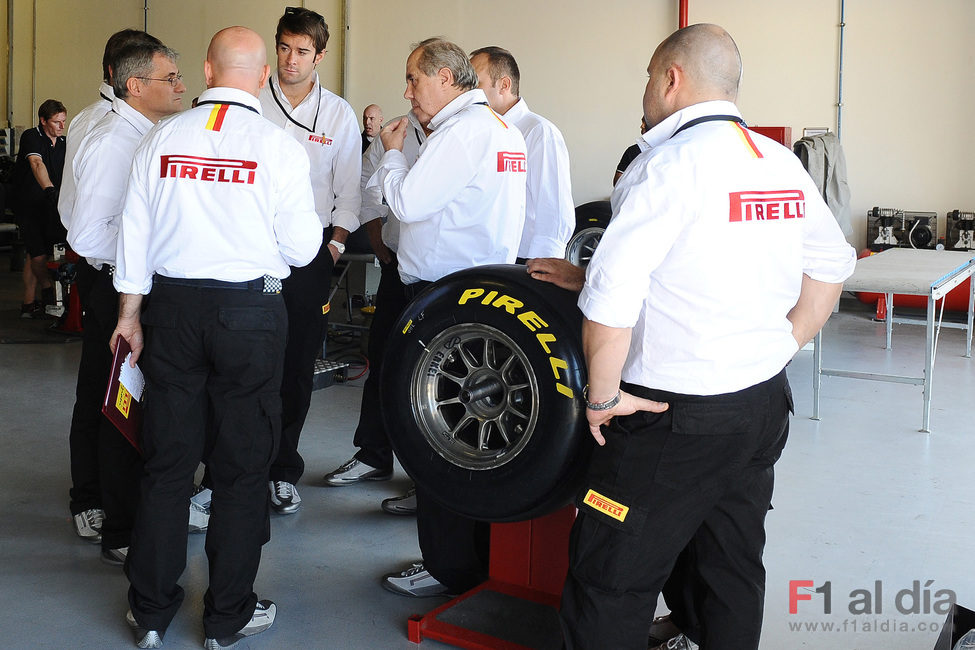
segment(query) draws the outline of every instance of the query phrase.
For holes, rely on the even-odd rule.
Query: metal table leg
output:
[[[921,432],[930,433],[930,412],[935,335],[934,328],[935,299],[932,294],[928,299],[927,304],[925,359],[924,379],[923,388],[923,422]]]
[[[813,414],[811,419],[816,420],[820,420],[819,407],[820,409],[820,397],[822,362],[822,329],[814,336],[813,373]]]
[[[885,349],[890,350],[892,345],[892,333],[893,311],[894,306],[893,301],[894,293],[885,293],[886,305],[885,325],[886,333],[886,344]]]

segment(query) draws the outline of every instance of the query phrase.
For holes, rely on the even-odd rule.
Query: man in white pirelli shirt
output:
[[[527,151],[527,188],[525,225],[518,252],[518,259],[543,258],[562,258],[575,227],[575,212],[572,199],[569,156],[562,134],[553,123],[530,110],[525,99],[520,94],[520,71],[517,63],[510,51],[494,46],[475,49],[471,54],[471,61],[478,75],[480,89],[484,91],[492,108],[519,129],[526,141]]]
[[[412,130],[406,117],[385,126],[380,135],[385,151],[379,168],[367,186],[380,185],[393,217],[399,219],[401,227],[398,253],[399,273],[409,297],[447,274],[474,266],[515,262],[524,223],[526,182],[526,147],[522,135],[491,109],[482,90],[477,89],[477,74],[463,50],[451,42],[434,38],[419,43],[407,59],[405,98],[411,102],[413,113],[421,124],[427,122],[431,132],[412,167],[403,152],[405,138]],[[408,596],[460,593],[484,580],[487,571],[478,552],[480,538],[487,533],[487,524],[477,525],[441,507],[418,487],[416,495],[418,536],[423,560],[401,572],[387,574],[382,584],[387,589]]]
[[[333,266],[343,252],[348,234],[357,229],[360,203],[361,141],[355,112],[345,100],[322,87],[315,68],[325,55],[329,34],[325,19],[317,12],[299,7],[288,7],[279,20],[275,35],[277,68],[260,94],[263,115],[299,142],[308,155],[317,212],[324,231],[322,248],[311,263],[302,267],[295,266],[283,284],[283,293],[288,313],[288,339],[282,388],[282,428],[280,449],[271,467],[268,487],[272,507],[280,514],[292,514],[300,508],[301,501],[296,486],[304,470],[304,461],[298,450],[299,439],[311,401],[315,361],[321,355],[328,322],[328,299]]]
[[[264,41],[250,29],[231,27],[217,33],[210,42],[204,72],[208,89],[200,96],[197,107],[168,119],[149,132],[135,154],[119,230],[114,283],[121,295],[119,321],[111,341],[122,335],[132,345],[132,363],[141,358],[147,390],[142,441],[145,463],[141,500],[126,564],[130,584],[128,621],[140,647],[158,647],[184,596],[177,582],[185,566],[187,508],[198,463],[206,456],[213,494],[206,546],[211,584],[204,597],[203,625],[207,648],[229,647],[238,638],[265,630],[274,619],[275,605],[256,596],[253,589],[263,544],[269,539],[268,469],[279,438],[280,388],[287,318],[279,284],[293,266],[307,265],[321,248],[322,225],[315,212],[307,156],[299,145],[263,117],[257,96],[268,75]],[[151,299],[139,322],[142,296],[151,292]]]
[[[117,323],[119,296],[113,285],[118,228],[132,159],[143,136],[161,119],[179,111],[185,87],[182,82],[174,51],[155,40],[142,39],[122,49],[114,58],[114,98],[110,111],[103,116],[81,143],[73,170],[78,194],[72,209],[73,217],[67,231],[68,243],[86,262],[78,268],[78,281],[83,290],[83,351],[78,373],[77,396],[71,423],[72,453],[80,449],[82,440],[90,440],[84,451],[96,457],[104,517],[101,531],[102,559],[110,564],[120,565],[124,562],[137,509],[142,463],[138,453],[102,414],[105,380],[113,364],[108,342]]]
[[[684,633],[666,647],[748,650],[759,646],[764,596],[764,521],[772,495],[773,467],[786,442],[792,401],[785,368],[797,350],[822,327],[855,264],[855,253],[793,152],[747,129],[735,104],[742,63],[732,37],[715,25],[694,25],[674,33],[657,48],[650,62],[643,106],[648,127],[637,156],[612,193],[613,218],[593,257],[579,301],[584,317],[583,340],[588,369],[587,416],[597,443],[587,479],[576,500],[579,511],[570,541],[570,568],[560,612],[567,648],[644,648],[659,593],[682,549],[690,566],[680,566],[690,604],[672,601],[673,620]]]

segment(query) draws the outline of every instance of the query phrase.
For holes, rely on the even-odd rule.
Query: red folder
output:
[[[119,336],[112,363],[108,386],[102,408],[102,412],[109,420],[141,454],[141,450],[139,442],[143,417],[143,407],[141,401],[137,400],[120,382],[121,366],[126,363],[126,359],[132,348],[123,337]]]

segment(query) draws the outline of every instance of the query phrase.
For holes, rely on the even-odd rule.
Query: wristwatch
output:
[[[333,239],[328,242],[328,244],[334,246],[340,255],[344,254],[346,248],[346,244]]]

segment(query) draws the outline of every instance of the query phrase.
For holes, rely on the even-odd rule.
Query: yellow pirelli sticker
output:
[[[116,403],[116,407],[121,414],[127,419],[129,416],[132,396],[129,392],[123,385],[119,384],[119,388]]]
[[[326,303],[326,304],[322,306],[322,313],[323,315],[327,315],[330,311],[330,303]]]
[[[584,503],[589,506],[623,523],[628,512],[629,508],[590,489],[585,496]]]

